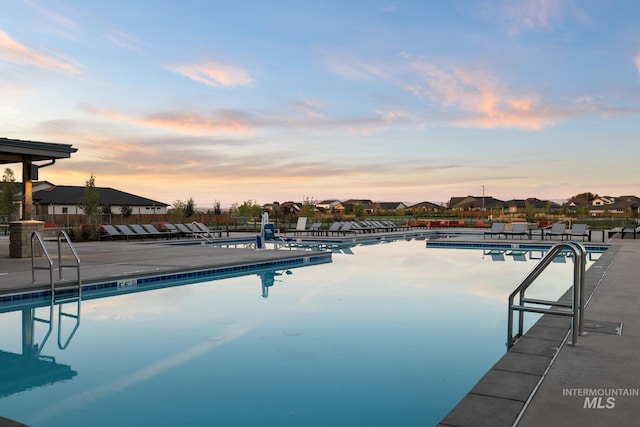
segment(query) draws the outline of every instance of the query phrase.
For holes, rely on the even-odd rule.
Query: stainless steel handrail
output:
[[[507,349],[511,349],[514,343],[514,339],[523,336],[524,312],[531,312],[554,315],[572,317],[572,345],[576,345],[579,335],[583,335],[583,313],[586,258],[586,249],[580,242],[569,241],[555,245],[542,259],[509,296]],[[571,303],[525,298],[525,291],[560,252],[569,249],[575,254],[573,278],[573,297]],[[514,338],[513,334],[513,311],[519,311],[518,333]],[[526,306],[527,303],[554,307],[571,308],[567,310]],[[514,299],[519,293],[519,305],[514,305]]]
[[[49,279],[51,290],[52,297],[53,299],[54,293],[53,265],[53,261],[48,251],[45,246],[42,238],[37,231],[33,231],[31,238],[31,250],[32,272],[32,283],[35,283],[35,270],[49,270]],[[48,261],[48,266],[35,266],[35,251],[34,238],[36,238]]]
[[[63,230],[61,230],[58,235],[58,258],[59,280],[62,280],[62,272],[63,268],[76,268],[77,272],[78,288],[78,298],[81,299],[82,293],[82,288],[80,268],[80,259],[67,233]],[[62,264],[62,256],[61,243],[63,238],[64,238],[76,262],[75,264]]]

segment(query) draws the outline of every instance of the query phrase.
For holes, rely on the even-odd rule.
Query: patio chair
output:
[[[163,227],[165,228],[171,233],[179,238],[180,236],[187,235],[192,235],[191,231],[187,234],[186,234],[174,224],[170,223],[163,223]]]
[[[100,225],[99,230],[100,228],[100,239],[104,239],[111,238],[113,241],[117,238],[122,238],[126,236],[120,232],[112,225]]]
[[[520,240],[523,236],[528,234],[527,229],[527,223],[514,223],[511,231],[506,231],[504,232],[505,238],[508,238],[508,236],[520,236]]]
[[[497,223],[492,223],[491,228],[490,230],[484,232],[483,240],[488,235],[492,237],[493,235],[497,235],[500,240],[500,236],[504,234],[505,224],[506,223],[502,223],[496,222]]]
[[[152,235],[159,237],[166,237],[169,239],[178,234],[177,229],[175,232],[169,231],[161,231],[151,224],[143,224],[142,227],[148,232]]]
[[[554,223],[548,231],[545,231],[545,237],[549,238],[549,239],[553,236],[560,236],[563,241],[566,233],[566,224],[564,223]]]
[[[636,239],[636,235],[640,233],[640,226],[636,225],[627,225],[622,228],[621,234],[621,238],[624,239],[624,235],[627,234],[633,234],[634,241]]]
[[[195,237],[196,235],[192,229],[188,227],[184,224],[179,223],[173,224],[180,233],[182,235],[190,237]]]
[[[204,236],[212,238],[216,237],[216,234],[218,237],[222,237],[222,231],[217,231],[217,232],[210,229],[203,223],[194,221],[192,224],[193,231],[196,232],[196,229],[204,235]]]
[[[340,230],[344,224],[344,222],[334,222],[329,228],[327,231],[327,235],[329,233],[334,234]]]
[[[318,222],[316,222],[311,225],[307,231],[306,229],[307,234],[315,235],[322,234],[323,232],[321,229],[322,223]]]
[[[568,240],[569,239],[577,237],[582,237],[583,242],[584,241],[586,236],[587,237],[591,237],[587,231],[588,225],[586,224],[573,224],[571,229],[567,232],[565,233],[565,237],[566,235]]]
[[[141,225],[137,224],[130,224],[129,227],[138,235],[142,238],[147,237],[152,237],[154,238],[158,236],[156,236],[144,229]]]
[[[306,231],[307,217],[298,217],[296,228],[293,230],[295,235],[296,234]]]
[[[142,238],[142,236],[141,236],[125,225],[116,225],[115,227],[125,236],[128,241],[130,237]]]

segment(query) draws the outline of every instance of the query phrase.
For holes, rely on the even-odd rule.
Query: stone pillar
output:
[[[10,257],[17,258],[22,258],[31,257],[31,236],[34,231],[38,231],[42,237],[44,230],[44,222],[32,220],[30,221],[15,221],[10,223]],[[42,257],[44,253],[38,242],[35,242],[34,255],[37,257]]]

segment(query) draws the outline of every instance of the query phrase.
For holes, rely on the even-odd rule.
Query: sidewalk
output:
[[[623,324],[621,335],[593,332],[579,339],[579,345],[575,347],[564,345],[521,420],[518,426],[527,427],[539,426],[542,419],[545,426],[640,426],[640,396],[610,396],[615,390],[622,394],[632,394],[640,389],[640,240],[627,239],[614,239],[614,243],[620,243],[620,247],[610,267],[585,311],[585,319],[603,325],[607,322],[619,322]],[[580,389],[569,396],[571,389]]]
[[[587,296],[592,294],[592,298],[587,304],[584,313],[586,335],[579,337],[577,346],[568,345],[570,327],[568,319],[545,315],[494,366],[441,422],[441,426],[508,426],[517,425],[522,427],[551,426],[640,426],[640,303],[640,240],[614,238],[608,242],[613,245],[587,272]]]

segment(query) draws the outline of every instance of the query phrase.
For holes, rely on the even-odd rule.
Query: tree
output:
[[[533,203],[532,203],[527,200],[525,200],[524,205],[525,203],[525,208],[524,208],[526,220],[530,222],[534,221],[535,217],[536,209]]]
[[[132,207],[128,206],[121,206],[120,211],[121,215],[124,217],[128,217],[132,215],[133,211]]]
[[[185,214],[186,204],[187,203],[181,200],[175,200],[173,204],[170,213],[175,216],[179,218],[182,218]]]
[[[362,218],[363,217],[365,212],[364,206],[362,203],[358,203],[354,205],[353,210],[354,215],[358,218]]]
[[[100,206],[99,193],[95,186],[95,177],[92,173],[90,177],[85,183],[84,196],[79,200],[78,205],[84,212],[84,213],[90,217],[96,215],[100,212]]]
[[[237,216],[247,217],[251,218],[260,216],[263,210],[261,206],[254,201],[248,200],[241,205],[237,206]]]
[[[8,218],[16,212],[15,197],[17,192],[15,184],[15,178],[12,169],[6,167],[2,179],[2,184],[0,198],[0,216]]]
[[[303,197],[303,202],[301,210],[302,212],[302,216],[311,217],[313,217],[315,213],[315,206],[316,202],[312,197],[304,196]]]
[[[219,200],[218,202],[217,199],[214,203],[214,208],[213,213],[218,215],[222,213],[221,209],[221,205]]]
[[[189,197],[189,199],[186,203],[184,209],[184,214],[186,218],[188,218],[192,217],[195,213],[195,203],[193,199]]]

